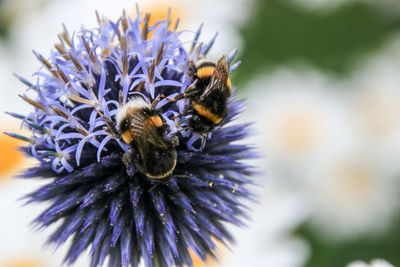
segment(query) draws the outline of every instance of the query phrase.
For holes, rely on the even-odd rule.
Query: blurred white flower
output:
[[[312,220],[312,225],[323,234],[333,240],[356,237],[362,234],[375,235],[381,233],[390,225],[391,220],[398,210],[399,197],[399,186],[392,169],[379,160],[380,155],[376,155],[366,147],[355,146],[339,148],[316,162],[314,167],[310,172],[309,189],[305,193],[313,207]]]
[[[400,107],[397,103],[399,90],[392,89],[376,91],[376,95],[369,96],[370,91],[361,86],[362,80],[356,74],[354,81],[338,81],[303,67],[303,71],[289,70],[281,70],[272,75],[262,77],[250,85],[248,115],[256,121],[255,127],[259,135],[256,140],[268,158],[259,164],[269,175],[268,182],[279,184],[284,191],[300,193],[311,208],[310,217],[313,226],[326,236],[334,239],[355,237],[373,231],[375,235],[385,230],[398,209],[400,186],[396,178],[398,171],[398,159],[392,151],[400,151],[395,144],[399,142]],[[381,86],[386,81],[381,78]],[[393,93],[386,96],[387,91]]]
[[[26,219],[31,220],[45,207],[41,205],[23,207],[23,201],[17,201],[23,196],[32,190],[32,187],[38,186],[38,181],[18,180],[12,180],[5,183],[0,181],[0,208],[2,220],[0,220],[0,266],[6,266],[9,264],[12,266],[62,266],[62,261],[64,256],[68,249],[68,246],[63,246],[53,254],[53,249],[44,249],[44,245],[49,234],[54,228],[36,232]],[[73,267],[88,267],[90,262],[89,258],[81,257]],[[23,264],[25,265],[12,265],[10,264]]]
[[[395,38],[381,51],[371,58],[355,72],[351,80],[346,86],[351,90],[348,99],[349,114],[359,137],[362,142],[377,154],[380,154],[382,161],[389,163],[400,171],[398,163],[400,159],[400,76],[398,73],[400,66],[400,38]]]
[[[309,169],[308,179],[303,180],[310,187],[303,192],[314,206],[312,219],[313,225],[331,238],[335,239],[356,237],[363,234],[376,235],[387,229],[393,217],[399,211],[399,198],[400,188],[398,176],[399,172],[400,150],[400,76],[398,75],[400,55],[399,41],[397,38],[378,54],[367,61],[355,71],[350,79],[341,83],[342,96],[348,121],[342,127],[351,129],[346,133],[350,135],[349,142],[337,142],[334,148],[327,151],[313,163],[313,168]]]
[[[384,260],[378,259],[371,261],[370,265],[361,261],[359,261],[353,262],[347,265],[347,267],[394,267],[394,265],[393,265],[388,262]]]
[[[309,254],[309,248],[306,242],[300,238],[295,236],[291,233],[296,227],[304,221],[307,216],[307,212],[302,201],[298,196],[281,191],[276,188],[268,188],[263,193],[263,197],[258,204],[254,204],[254,210],[251,215],[251,221],[246,229],[236,230],[234,236],[237,242],[236,246],[232,248],[233,252],[226,254],[221,260],[221,266],[232,267],[252,266],[275,267],[299,267],[304,266]]]
[[[299,181],[299,176],[305,175],[317,159],[324,155],[326,151],[336,147],[338,142],[345,142],[350,135],[346,115],[338,102],[337,96],[332,89],[334,82],[330,79],[315,71],[305,69],[301,71],[282,69],[269,76],[262,76],[248,86],[248,117],[254,118],[256,132],[260,135],[258,143],[269,162],[268,172],[272,172],[271,176],[281,180]]]

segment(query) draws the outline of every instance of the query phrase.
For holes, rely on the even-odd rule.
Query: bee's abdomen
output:
[[[192,101],[192,106],[194,111],[197,115],[202,117],[209,121],[210,122],[215,125],[219,124],[222,120],[223,118],[217,114],[212,111],[211,109],[204,105],[197,103],[194,101]]]
[[[146,174],[149,178],[156,179],[162,179],[168,177],[172,173],[176,166],[177,158],[176,152],[174,149],[170,150],[165,150],[155,147],[149,150],[147,155],[145,155],[145,159],[143,159],[143,164],[141,164],[142,172]]]

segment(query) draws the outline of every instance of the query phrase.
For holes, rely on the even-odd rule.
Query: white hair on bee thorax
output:
[[[134,109],[146,108],[150,108],[150,104],[145,101],[142,97],[134,97],[127,103],[118,109],[117,113],[116,114],[116,120],[119,125],[126,117],[127,110],[131,108]]]

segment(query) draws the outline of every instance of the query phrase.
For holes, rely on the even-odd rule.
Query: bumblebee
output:
[[[177,137],[167,138],[169,128],[165,121],[159,112],[154,108],[156,104],[149,104],[142,97],[138,97],[131,100],[127,103],[119,108],[116,114],[116,121],[118,125],[120,138],[127,144],[130,145],[134,153],[130,154],[125,154],[123,160],[127,166],[134,161],[138,165],[138,170],[151,179],[159,179],[168,178],[175,168],[177,160],[177,154],[174,147],[177,145]]]
[[[195,132],[202,134],[206,134],[212,130],[215,127],[222,123],[227,116],[228,112],[228,99],[231,95],[231,82],[229,76],[229,64],[227,56],[225,55],[219,59],[217,63],[207,61],[203,61],[192,64],[190,74],[194,81],[185,91],[185,92],[174,97],[174,101],[182,99],[188,99],[189,102],[181,116],[191,115],[188,119],[188,127]]]

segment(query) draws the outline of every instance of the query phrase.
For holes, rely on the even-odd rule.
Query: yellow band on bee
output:
[[[215,67],[213,66],[204,66],[206,67],[201,67],[198,69],[196,74],[199,79],[211,77],[215,69]]]
[[[226,86],[230,89],[228,90],[231,90],[231,81],[229,77],[226,82]]]
[[[123,132],[121,136],[123,140],[126,144],[130,144],[132,142],[133,138],[129,130],[127,131],[124,132],[124,134]]]
[[[173,165],[170,169],[170,170],[165,173],[158,175],[153,175],[146,173],[146,177],[147,176],[152,179],[161,179],[165,178],[171,174],[174,170],[176,166],[177,161],[175,160],[174,159]]]
[[[152,116],[148,119],[157,127],[161,127],[163,125],[162,118],[161,120],[160,116],[156,115],[154,116]]]
[[[215,124],[217,124],[221,122],[222,120],[222,118],[214,114],[208,109],[194,102],[192,102],[192,104],[194,108],[197,112],[200,115],[206,118]]]

